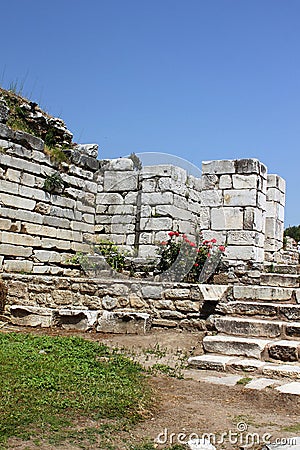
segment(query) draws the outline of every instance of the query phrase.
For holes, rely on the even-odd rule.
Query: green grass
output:
[[[10,333],[0,335],[0,390],[1,394],[0,411],[0,445],[2,449],[10,436],[26,440],[36,438],[58,442],[62,440],[92,440],[113,430],[121,429],[145,417],[151,403],[151,392],[140,365],[101,344],[86,341],[76,337],[64,338],[60,337],[36,336],[25,334]],[[77,425],[78,419],[85,420],[102,421],[100,425],[79,431]]]
[[[300,423],[295,423],[295,424],[288,426],[282,427],[282,430],[285,431],[289,432],[298,433],[300,432]]]
[[[247,385],[252,379],[252,377],[245,377],[241,378],[240,380],[238,380],[236,384],[239,385]]]

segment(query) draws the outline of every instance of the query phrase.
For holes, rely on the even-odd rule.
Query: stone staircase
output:
[[[216,305],[215,312],[208,320],[208,326],[209,330],[203,341],[203,347],[204,355],[189,357],[189,367],[207,370],[214,370],[226,372],[249,372],[264,376],[300,378],[300,303],[299,266],[292,267],[287,266],[283,273],[267,273],[261,274],[260,285],[235,285],[227,296]]]

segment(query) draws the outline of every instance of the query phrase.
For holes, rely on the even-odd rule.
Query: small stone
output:
[[[115,298],[111,297],[107,295],[108,296],[103,297],[102,302],[102,307],[107,310],[111,310],[115,308],[118,304],[118,300]]]

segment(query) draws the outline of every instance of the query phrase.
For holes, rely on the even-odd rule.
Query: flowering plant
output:
[[[160,242],[158,251],[160,256],[158,267],[158,271],[162,274],[162,278],[174,281],[199,282],[205,282],[214,272],[220,262],[222,253],[226,250],[224,245],[217,245],[217,240],[214,238],[210,240],[203,240],[202,235],[196,236],[196,242],[191,241],[186,235],[177,231],[170,231],[168,234],[170,238],[166,241]]]

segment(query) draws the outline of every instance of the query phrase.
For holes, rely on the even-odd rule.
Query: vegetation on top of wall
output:
[[[69,162],[68,157],[63,150],[67,148],[70,149],[75,145],[72,141],[73,135],[66,127],[62,120],[51,116],[40,108],[38,104],[20,95],[19,91],[15,89],[6,90],[0,87],[0,99],[5,102],[9,110],[7,125],[14,130],[18,130],[26,132],[42,139],[45,143],[45,152],[50,156],[53,161],[58,163],[65,162]]]
[[[286,228],[284,232],[284,236],[287,237],[287,236],[291,237],[297,241],[297,242],[300,241],[300,225],[296,226],[293,226]]]

